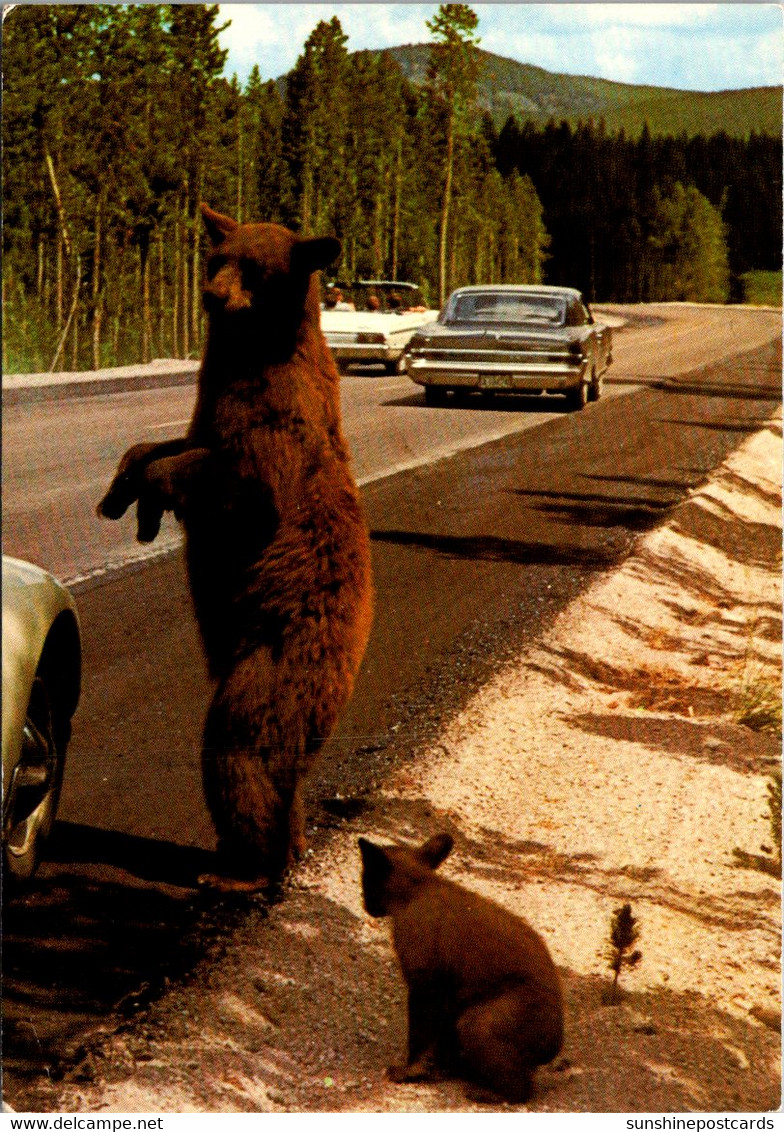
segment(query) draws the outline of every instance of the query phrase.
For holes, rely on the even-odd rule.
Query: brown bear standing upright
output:
[[[278,224],[241,224],[201,206],[211,245],[203,296],[210,321],[193,417],[185,438],[131,447],[124,457],[98,512],[114,520],[137,499],[138,540],[149,541],[157,535],[163,511],[172,510],[184,526],[189,584],[210,670],[218,685],[204,727],[202,761],[205,797],[217,831],[223,887],[254,887],[278,875],[304,848],[303,778],[350,696],[369,633],[373,609],[369,541],[341,427],[338,373],[321,331],[317,273],[336,258],[341,245],[332,237],[303,239]]]

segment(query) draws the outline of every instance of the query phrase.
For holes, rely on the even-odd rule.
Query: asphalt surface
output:
[[[781,360],[778,340],[743,354],[609,398],[578,414],[550,414],[533,427],[365,485],[362,495],[372,533],[377,597],[374,631],[352,703],[311,780],[309,826],[315,851],[324,851],[330,827],[370,802],[391,766],[411,757],[497,668],[540,632],[596,575],[624,558],[638,534],[656,524],[749,434],[761,427],[780,398]],[[83,625],[85,682],[51,854],[29,894],[4,909],[4,1052],[6,1089],[21,1096],[43,1074],[57,1075],[79,1061],[91,1033],[115,1026],[218,946],[237,909],[211,903],[194,889],[196,875],[210,864],[214,841],[201,796],[198,752],[201,723],[210,692],[199,648],[180,551],[88,579],[75,586]]]

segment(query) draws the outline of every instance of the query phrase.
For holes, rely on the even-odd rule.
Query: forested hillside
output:
[[[782,134],[782,86],[715,92],[701,92],[623,83],[587,76],[555,73],[478,49],[479,69],[477,89],[479,109],[490,113],[496,128],[501,128],[511,114],[522,123],[528,122],[544,126],[551,119],[568,121],[573,125],[592,120],[597,126],[602,119],[609,132],[623,128],[628,135],[638,136],[646,124],[651,134],[711,133],[721,130],[734,137],[745,138],[754,133]],[[399,64],[406,78],[415,85],[425,84],[430,47],[426,43],[389,49],[389,53]]]
[[[476,16],[467,5],[441,5],[429,26],[434,40],[422,73],[411,83],[390,53],[351,52],[337,17],[316,25],[283,84],[253,72],[244,87],[225,77],[217,5],[21,5],[6,16],[4,27],[3,177],[4,181],[3,365],[6,371],[82,368],[197,354],[203,333],[200,291],[204,247],[197,205],[202,200],[240,219],[280,221],[306,233],[336,233],[344,243],[338,275],[413,279],[435,305],[441,293],[463,283],[541,280],[580,286],[594,299],[696,298],[717,301],[740,296],[738,277],[750,269],[778,270],[781,241],[781,142],[780,131],[667,137],[613,131],[604,126],[505,118],[499,127],[480,105],[486,54],[476,50]]]

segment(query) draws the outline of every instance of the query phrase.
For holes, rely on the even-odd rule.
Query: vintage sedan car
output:
[[[570,288],[533,285],[466,286],[453,292],[437,322],[420,329],[410,340],[404,359],[409,378],[424,387],[427,404],[445,404],[448,392],[563,393],[572,409],[581,409],[587,401],[598,400],[602,391],[602,376],[612,360],[611,328],[596,323],[580,293]]]
[[[69,591],[50,574],[35,565],[3,555],[2,562],[2,686],[3,846],[5,887],[29,880],[36,870],[43,844],[52,830],[58,804],[72,719],[78,703],[81,683],[81,644],[79,623],[75,602]]]
[[[353,363],[381,364],[388,373],[397,372],[405,349],[416,330],[424,324],[437,319],[438,311],[427,309],[420,290],[413,283],[378,280],[363,280],[352,284],[334,283],[326,291],[340,289],[343,301],[338,308],[330,309],[328,305],[322,305],[321,327],[340,369],[345,369]]]

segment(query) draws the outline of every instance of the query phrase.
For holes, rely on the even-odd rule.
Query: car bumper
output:
[[[463,363],[457,363],[453,360],[446,362],[409,357],[407,361],[407,374],[415,382],[424,386],[440,386],[448,388],[462,388],[482,390],[535,391],[545,390],[559,392],[576,388],[585,378],[587,361],[576,365],[555,363],[548,364],[520,362],[505,364],[467,360]]]
[[[327,337],[328,344],[334,357],[341,361],[348,362],[368,363],[379,362],[387,363],[399,361],[405,347],[388,344],[371,344],[332,342]]]

